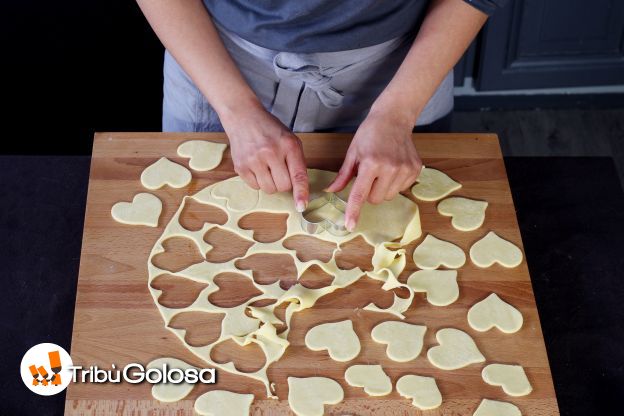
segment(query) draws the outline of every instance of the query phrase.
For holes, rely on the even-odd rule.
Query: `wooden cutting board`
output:
[[[288,414],[286,377],[291,376],[327,376],[335,379],[344,387],[345,399],[340,405],[325,407],[328,414],[379,415],[422,414],[395,392],[380,398],[369,398],[361,389],[348,386],[344,380],[344,369],[356,363],[381,364],[394,383],[400,376],[410,373],[435,377],[443,397],[443,406],[424,415],[471,415],[483,397],[515,403],[525,415],[559,415],[541,328],[526,261],[514,270],[496,266],[480,270],[469,261],[459,270],[460,299],[448,307],[429,306],[422,294],[416,294],[405,321],[428,326],[422,354],[410,363],[396,363],[386,358],[384,346],[371,341],[370,330],[379,322],[395,319],[392,315],[360,310],[371,301],[382,307],[390,306],[393,293],[382,291],[380,283],[364,277],[354,285],[320,299],[314,307],[293,316],[290,346],[282,359],[269,368],[269,377],[276,382],[279,401],[267,399],[261,383],[220,370],[217,385],[198,385],[185,400],[167,405],[151,399],[150,384],[102,384],[74,383],[68,387],[65,414],[94,414],[173,415],[192,414],[194,399],[211,388],[256,394],[251,414]],[[157,357],[175,357],[201,367],[202,363],[165,327],[147,288],[147,255],[186,194],[193,194],[211,184],[235,175],[228,149],[219,168],[205,173],[194,172],[190,186],[178,190],[167,187],[151,192],[163,200],[163,211],[158,228],[122,225],[111,219],[110,210],[114,202],[131,200],[137,192],[144,192],[139,179],[144,168],[162,156],[188,166],[188,160],[177,156],[177,146],[188,139],[226,140],[223,134],[98,133],[94,142],[76,302],[71,353],[74,364],[109,369],[113,363],[118,369],[132,362],[146,364]],[[425,165],[441,169],[464,186],[454,194],[489,201],[485,224],[479,230],[463,233],[452,228],[449,218],[438,215],[434,203],[419,202],[424,231],[455,243],[468,252],[470,245],[490,230],[523,247],[497,135],[490,134],[416,134],[414,140]],[[522,364],[534,388],[530,395],[520,398],[507,397],[500,388],[484,384],[480,374],[485,363],[445,372],[432,366],[426,359],[426,350],[436,344],[435,332],[444,327],[460,328],[472,336],[489,362]],[[325,352],[310,352],[302,341],[307,330],[315,324],[351,318],[362,342],[362,353],[350,363],[334,363]],[[494,329],[480,334],[469,327],[466,317],[469,307],[493,292],[518,308],[524,316],[524,327],[511,336]],[[334,134],[300,134],[309,167],[338,171],[352,135]],[[257,269],[259,280],[281,278],[284,285],[292,284],[292,271],[286,258],[251,258],[244,267]],[[250,371],[262,365],[255,347],[238,347],[233,342],[215,352],[214,359],[225,362],[232,360],[242,371]],[[192,314],[171,323],[187,330],[187,341],[199,345],[209,343],[219,324]],[[178,268],[202,260],[190,245],[173,240],[159,261],[163,267]],[[165,292],[161,300],[172,306],[188,303],[199,289],[165,277],[157,284]],[[267,215],[248,218],[247,225],[265,239],[279,232],[283,219]],[[344,249],[343,267],[364,266],[370,263],[371,248],[357,242]],[[219,303],[234,306],[248,297],[250,288],[234,286],[228,276],[223,276]],[[215,255],[232,258],[242,243],[224,232],[204,237],[220,251]],[[301,256],[325,256],[328,247],[306,238],[291,242]],[[191,208],[181,223],[198,228],[203,221],[215,221],[214,214],[200,209]],[[322,286],[327,277],[315,271],[305,279],[308,285]],[[409,264],[399,279],[404,281],[415,268],[411,256],[416,243],[408,245]]]

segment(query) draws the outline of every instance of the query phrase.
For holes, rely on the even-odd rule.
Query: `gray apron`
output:
[[[390,81],[405,57],[413,41],[413,36],[398,38],[374,46],[338,52],[310,53],[291,53],[275,51],[255,45],[220,27],[219,31],[226,48],[247,82],[265,107],[294,132],[333,131],[355,131],[366,116],[372,104]],[[190,78],[167,51],[165,54],[164,68],[163,131],[178,132],[224,131],[216,113]],[[427,104],[417,121],[416,125],[427,125],[447,115],[453,109],[453,72],[450,71]]]

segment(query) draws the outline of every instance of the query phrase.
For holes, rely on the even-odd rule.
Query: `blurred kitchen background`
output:
[[[456,69],[456,105],[452,130],[474,132],[489,131],[499,133],[506,156],[609,156],[616,162],[620,177],[624,182],[624,0],[510,0],[508,5],[492,18]],[[22,0],[4,3],[0,21],[3,44],[3,76],[2,98],[9,113],[3,113],[4,139],[1,154],[90,154],[93,131],[160,131],[163,49],[133,1],[119,0],[62,1]],[[36,132],[44,132],[44,140],[34,146],[31,141],[43,137]]]

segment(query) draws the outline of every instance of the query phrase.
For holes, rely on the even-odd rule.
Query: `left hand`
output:
[[[328,192],[338,192],[345,188],[353,176],[357,175],[350,193],[345,214],[345,227],[352,232],[358,221],[361,209],[365,202],[376,204],[392,199],[401,191],[413,184],[416,180],[422,168],[422,164],[412,140],[413,123],[407,122],[387,113],[380,114],[370,113],[358,129],[350,145],[342,166],[336,177],[326,190]]]

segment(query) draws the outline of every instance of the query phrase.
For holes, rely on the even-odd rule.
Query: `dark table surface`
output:
[[[624,394],[624,195],[611,158],[507,158],[506,164],[544,333],[558,400],[562,415],[616,415]],[[22,384],[19,374],[19,365],[23,354],[34,344],[51,341],[70,350],[74,305],[90,162],[88,157],[44,156],[0,156],[0,196],[2,203],[0,214],[1,259],[3,287],[0,304],[1,346],[0,415],[53,415],[63,413],[64,394],[48,397],[35,396]]]

